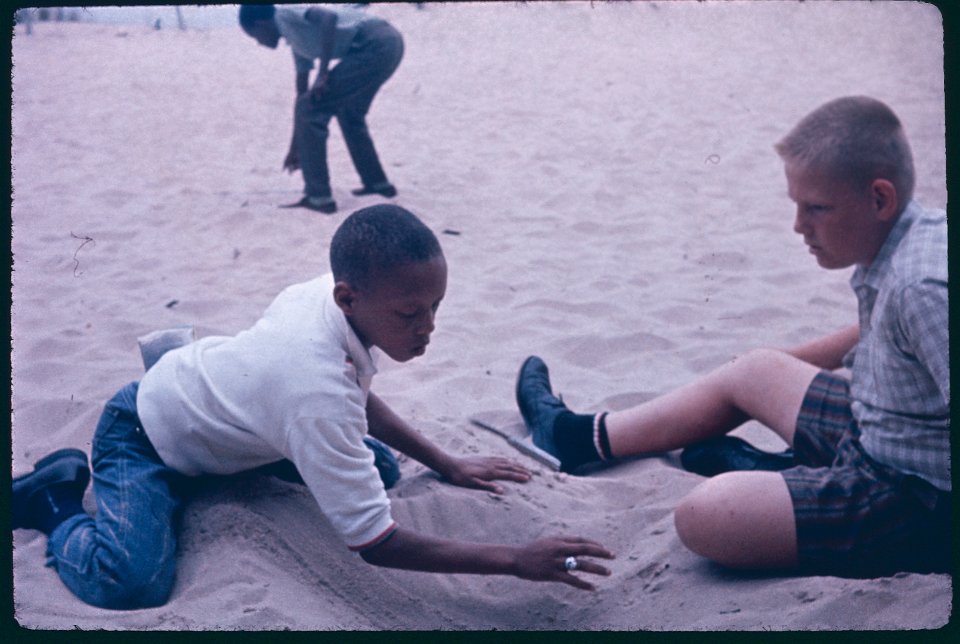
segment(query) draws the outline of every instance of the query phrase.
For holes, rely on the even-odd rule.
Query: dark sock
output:
[[[606,436],[605,419],[606,414],[601,414],[598,420],[600,427],[599,438],[601,449],[605,454],[598,452],[597,445],[594,439],[594,429],[595,415],[588,415],[576,414],[568,411],[560,414],[557,418],[554,425],[554,439],[564,471],[570,471],[581,465],[610,458],[608,441]]]
[[[77,514],[85,512],[82,506],[82,496],[78,496],[77,486],[71,483],[66,484],[52,485],[42,490],[31,499],[36,504],[33,509],[34,515],[37,519],[36,523],[41,531],[49,536],[60,523]]]

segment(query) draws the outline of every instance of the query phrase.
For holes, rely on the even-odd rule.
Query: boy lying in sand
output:
[[[537,445],[557,456],[567,472],[585,463],[667,451],[696,444],[697,453],[684,453],[687,468],[716,475],[698,486],[675,509],[675,524],[682,542],[695,552],[729,567],[794,569],[798,571],[872,576],[900,570],[947,571],[951,560],[950,404],[946,222],[944,212],[927,212],[911,199],[914,185],[912,154],[899,120],[885,104],[867,97],[846,97],[826,103],[803,119],[775,148],[784,162],[789,196],[797,204],[794,225],[821,267],[833,269],[857,265],[850,281],[859,301],[859,324],[789,351],[755,350],[690,384],[626,411],[583,415],[571,413],[551,392],[547,366],[535,355],[522,364],[517,383],[517,402]],[[754,418],[772,429],[793,448],[792,456],[766,454],[725,433]],[[850,381],[831,372],[843,366],[851,368]]]
[[[288,459],[294,464],[322,510],[348,546],[371,564],[431,572],[507,574],[538,581],[560,581],[585,590],[594,587],[570,571],[609,575],[609,570],[585,557],[613,558],[603,546],[582,538],[546,538],[521,546],[469,543],[424,536],[397,526],[371,450],[363,442],[367,433],[432,468],[452,484],[501,493],[497,480],[528,481],[531,472],[507,459],[492,457],[458,457],[445,453],[402,420],[368,388],[376,370],[370,349],[376,347],[400,363],[424,354],[434,327],[435,315],[446,290],[447,272],[444,256],[435,235],[410,212],[389,204],[359,210],[344,221],[330,243],[331,274],[283,290],[255,325],[233,337],[208,337],[167,353],[137,382],[125,386],[107,404],[94,434],[92,458],[97,517],[86,515],[80,503],[90,476],[84,452],[63,449],[40,460],[32,473],[13,479],[13,527],[40,530],[49,536],[48,553],[63,582],[83,601],[105,608],[130,609],[165,604],[174,586],[177,520],[193,475],[229,474]]]

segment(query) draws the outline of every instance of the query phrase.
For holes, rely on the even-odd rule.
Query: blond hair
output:
[[[851,96],[833,100],[821,106],[802,119],[774,148],[783,160],[825,173],[845,183],[855,190],[867,189],[875,179],[886,179],[893,184],[897,192],[900,210],[904,209],[912,197],[915,181],[912,153],[901,123],[893,111],[881,101],[865,96]]]

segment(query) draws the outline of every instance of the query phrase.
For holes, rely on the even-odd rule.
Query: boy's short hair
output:
[[[912,153],[900,120],[886,104],[874,98],[863,96],[849,96],[830,101],[807,115],[774,147],[784,161],[798,163],[806,168],[820,170],[846,183],[853,189],[865,189],[877,178],[889,180],[896,187],[900,210],[906,207],[912,197],[915,181]]]
[[[405,209],[392,204],[380,204],[361,209],[348,216],[334,234],[330,247],[330,263],[335,281],[344,281],[357,288],[364,289],[370,287],[372,278],[405,264],[415,262],[425,262],[443,255],[439,242],[434,233],[413,214]]]
[[[275,6],[272,4],[243,4],[239,10],[239,22],[243,30],[249,33],[255,23],[260,21],[273,20],[275,13]]]

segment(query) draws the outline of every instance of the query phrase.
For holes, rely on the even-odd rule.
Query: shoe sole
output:
[[[311,204],[306,198],[300,200],[302,201],[289,204],[280,205],[279,208],[285,209],[302,208],[325,214],[333,214],[337,212],[336,202],[331,202],[320,205]]]
[[[14,530],[23,525],[27,506],[35,494],[48,486],[59,483],[77,483],[84,491],[89,483],[90,475],[86,454],[80,450],[68,448],[56,451],[37,461],[33,472],[16,478],[12,482],[11,515]]]
[[[372,190],[362,189],[350,191],[355,196],[364,196],[379,195],[388,198],[392,198],[397,196],[398,192],[395,187],[379,190]]]
[[[90,480],[90,470],[87,464],[87,455],[77,449],[61,449],[40,459],[34,466],[33,471],[13,479],[13,495],[23,494],[33,487],[35,492],[55,483],[82,483],[85,490]]]

